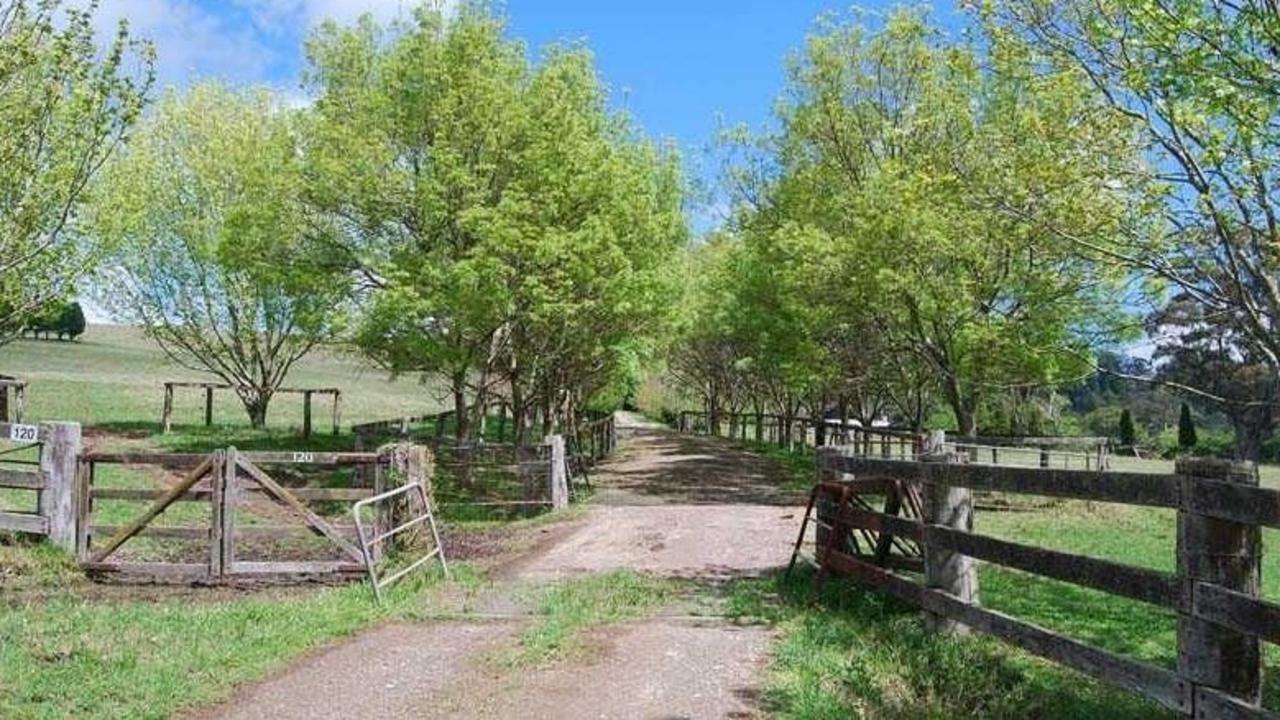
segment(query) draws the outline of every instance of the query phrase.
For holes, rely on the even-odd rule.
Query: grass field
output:
[[[148,430],[158,427],[162,406],[162,384],[166,381],[217,381],[215,377],[193,372],[169,362],[154,344],[133,327],[94,325],[76,342],[20,340],[0,347],[0,373],[27,379],[27,420],[69,420],[92,426]],[[350,355],[324,349],[306,357],[293,370],[284,384],[290,387],[336,387],[342,390],[342,426],[408,414],[424,414],[444,407],[438,389],[407,376],[391,381],[386,372],[364,365]],[[302,426],[301,397],[283,394],[272,402],[267,426],[281,430]],[[175,399],[175,424],[199,427],[203,422],[203,393],[198,390],[177,391]],[[248,421],[232,391],[216,392],[214,422],[220,425],[245,425]],[[328,429],[328,408],[323,397],[314,399],[316,429],[321,433]]]
[[[39,602],[0,603],[0,717],[13,720],[55,720],[74,717],[157,719],[225,697],[236,684],[260,678],[308,650],[391,619],[412,619],[423,611],[425,595],[442,582],[438,574],[413,578],[390,590],[383,605],[374,604],[365,585],[304,591],[292,590],[237,596],[208,590],[169,594],[153,589],[141,589],[131,598],[86,602],[77,593],[77,580],[68,577]],[[475,576],[463,565],[454,565],[454,582],[470,582]],[[59,564],[54,557],[36,559],[49,572]],[[0,545],[0,561],[6,558],[6,548]]]

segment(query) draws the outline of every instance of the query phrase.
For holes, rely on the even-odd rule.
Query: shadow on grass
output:
[[[1056,719],[1172,717],[1140,699],[1026,655],[989,637],[949,638],[926,631],[918,610],[884,595],[836,579],[815,590],[808,570],[787,579],[781,576],[736,582],[729,592],[728,611],[732,616],[769,622],[781,631],[764,700],[766,708],[780,718],[1035,718]]]

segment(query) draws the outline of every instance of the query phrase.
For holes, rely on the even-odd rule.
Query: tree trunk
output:
[[[1269,408],[1251,408],[1238,413],[1233,413],[1230,417],[1235,437],[1234,449],[1235,459],[1258,462],[1261,458],[1264,444],[1274,429],[1273,414]]]
[[[554,426],[553,417],[552,399],[550,391],[544,391],[542,401],[542,434],[544,438],[552,434]]]
[[[253,429],[261,429],[266,427],[266,420],[271,394],[261,393],[244,400],[243,403]]]
[[[465,383],[466,379],[466,371],[454,372],[451,381],[451,386],[454,402],[455,438],[459,445],[467,443],[470,439],[470,420],[469,409],[467,404]]]
[[[472,426],[475,428],[477,437],[483,439],[487,429],[487,405],[489,401],[488,386],[488,373],[486,370],[481,376],[478,390],[476,396],[476,401],[473,407],[472,422]]]
[[[511,403],[514,444],[518,447],[523,447],[526,443],[526,408],[522,389],[514,376],[511,380]]]
[[[957,422],[958,435],[962,437],[974,437],[976,433],[978,399],[976,395],[966,396],[962,391],[957,380],[952,376],[945,384],[945,393],[947,402],[951,407]]]
[[[849,410],[847,396],[842,394],[839,399],[839,412],[840,422],[839,443],[843,445],[849,444]]]

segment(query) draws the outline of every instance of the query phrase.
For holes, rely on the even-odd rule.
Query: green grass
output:
[[[1159,712],[1136,698],[1038,660],[987,638],[947,638],[925,630],[917,609],[851,583],[833,579],[815,593],[809,572],[799,572],[789,580],[777,578],[736,582],[731,589],[726,611],[734,617],[774,624],[779,634],[768,675],[764,704],[775,717],[785,720],[845,720],[849,718],[954,718],[1072,720],[1112,719],[1119,720],[1160,717]]]
[[[629,571],[616,571],[562,582],[539,590],[536,609],[537,619],[521,636],[518,648],[506,659],[509,664],[537,666],[549,664],[563,657],[580,655],[590,649],[585,636],[588,629],[645,617],[670,602],[678,588],[674,582],[645,576]]]
[[[383,606],[373,603],[368,587],[359,585],[315,591],[261,595],[214,603],[189,595],[172,599],[84,602],[67,593],[23,606],[0,605],[0,717],[17,720],[76,717],[163,718],[181,710],[225,698],[236,684],[259,679],[306,651],[387,620],[414,617],[424,603],[424,594],[440,582],[439,575],[418,575],[389,590]],[[465,566],[453,571],[466,578]]]
[[[152,432],[158,427],[162,403],[162,384],[166,381],[214,381],[213,377],[183,369],[168,361],[154,344],[131,327],[93,325],[78,342],[19,340],[0,347],[0,373],[18,376],[27,380],[27,417],[31,420],[73,420],[83,424]],[[342,390],[342,425],[431,412],[443,407],[440,392],[410,376],[391,381],[386,373],[363,364],[350,355],[324,349],[306,357],[291,371],[285,385],[292,387],[336,387]],[[204,400],[202,390],[177,390],[173,415],[178,426],[202,427]],[[301,396],[283,395],[273,400],[267,425],[282,429],[302,426]],[[247,424],[247,418],[232,392],[220,391],[215,394],[215,424]],[[325,432],[329,425],[329,408],[322,396],[313,401],[316,432]]]
[[[1112,690],[988,640],[955,641],[928,635],[920,626],[918,611],[844,583],[814,599],[803,584],[742,584],[737,602],[741,614],[777,622],[783,638],[776,652],[771,696],[782,718],[819,718],[840,716],[822,708],[831,706],[852,717],[1031,717],[1064,718],[1161,716],[1156,708],[1128,694]],[[988,564],[979,564],[981,604],[1129,657],[1172,669],[1176,664],[1176,616],[1167,609]],[[977,511],[974,531],[999,538],[1171,573],[1175,571],[1176,514],[1170,510],[1078,501],[1055,501],[1036,497],[1030,511]],[[1280,552],[1262,553],[1263,597],[1280,601]],[[812,478],[812,453],[774,450],[768,454],[793,457],[793,475]],[[1264,706],[1280,708],[1280,683],[1264,682]],[[1267,644],[1264,656],[1269,677],[1280,667],[1280,650]],[[1263,529],[1264,550],[1280,547],[1280,531]],[[962,705],[950,711],[941,694],[943,685]],[[944,678],[915,677],[914,673],[927,670]]]

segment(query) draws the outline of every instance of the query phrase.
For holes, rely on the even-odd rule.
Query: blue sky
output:
[[[719,122],[759,124],[767,121],[781,84],[783,57],[800,45],[820,13],[849,10],[850,3],[813,0],[636,0],[608,2],[585,0],[507,0],[505,7],[513,33],[535,49],[559,41],[585,40],[594,52],[603,75],[614,92],[614,103],[630,111],[650,135],[678,140],[696,175],[703,149],[712,138]],[[296,85],[303,67],[302,44],[309,29],[326,17],[348,22],[367,10],[388,19],[413,6],[405,0],[103,0],[99,21],[104,28],[127,16],[137,34],[152,38],[158,47],[161,82],[180,86],[196,78],[218,77],[237,83],[267,83],[304,100]],[[961,13],[951,1],[937,0],[936,18],[953,26]],[[895,3],[882,0],[859,5],[866,10],[883,11]]]

